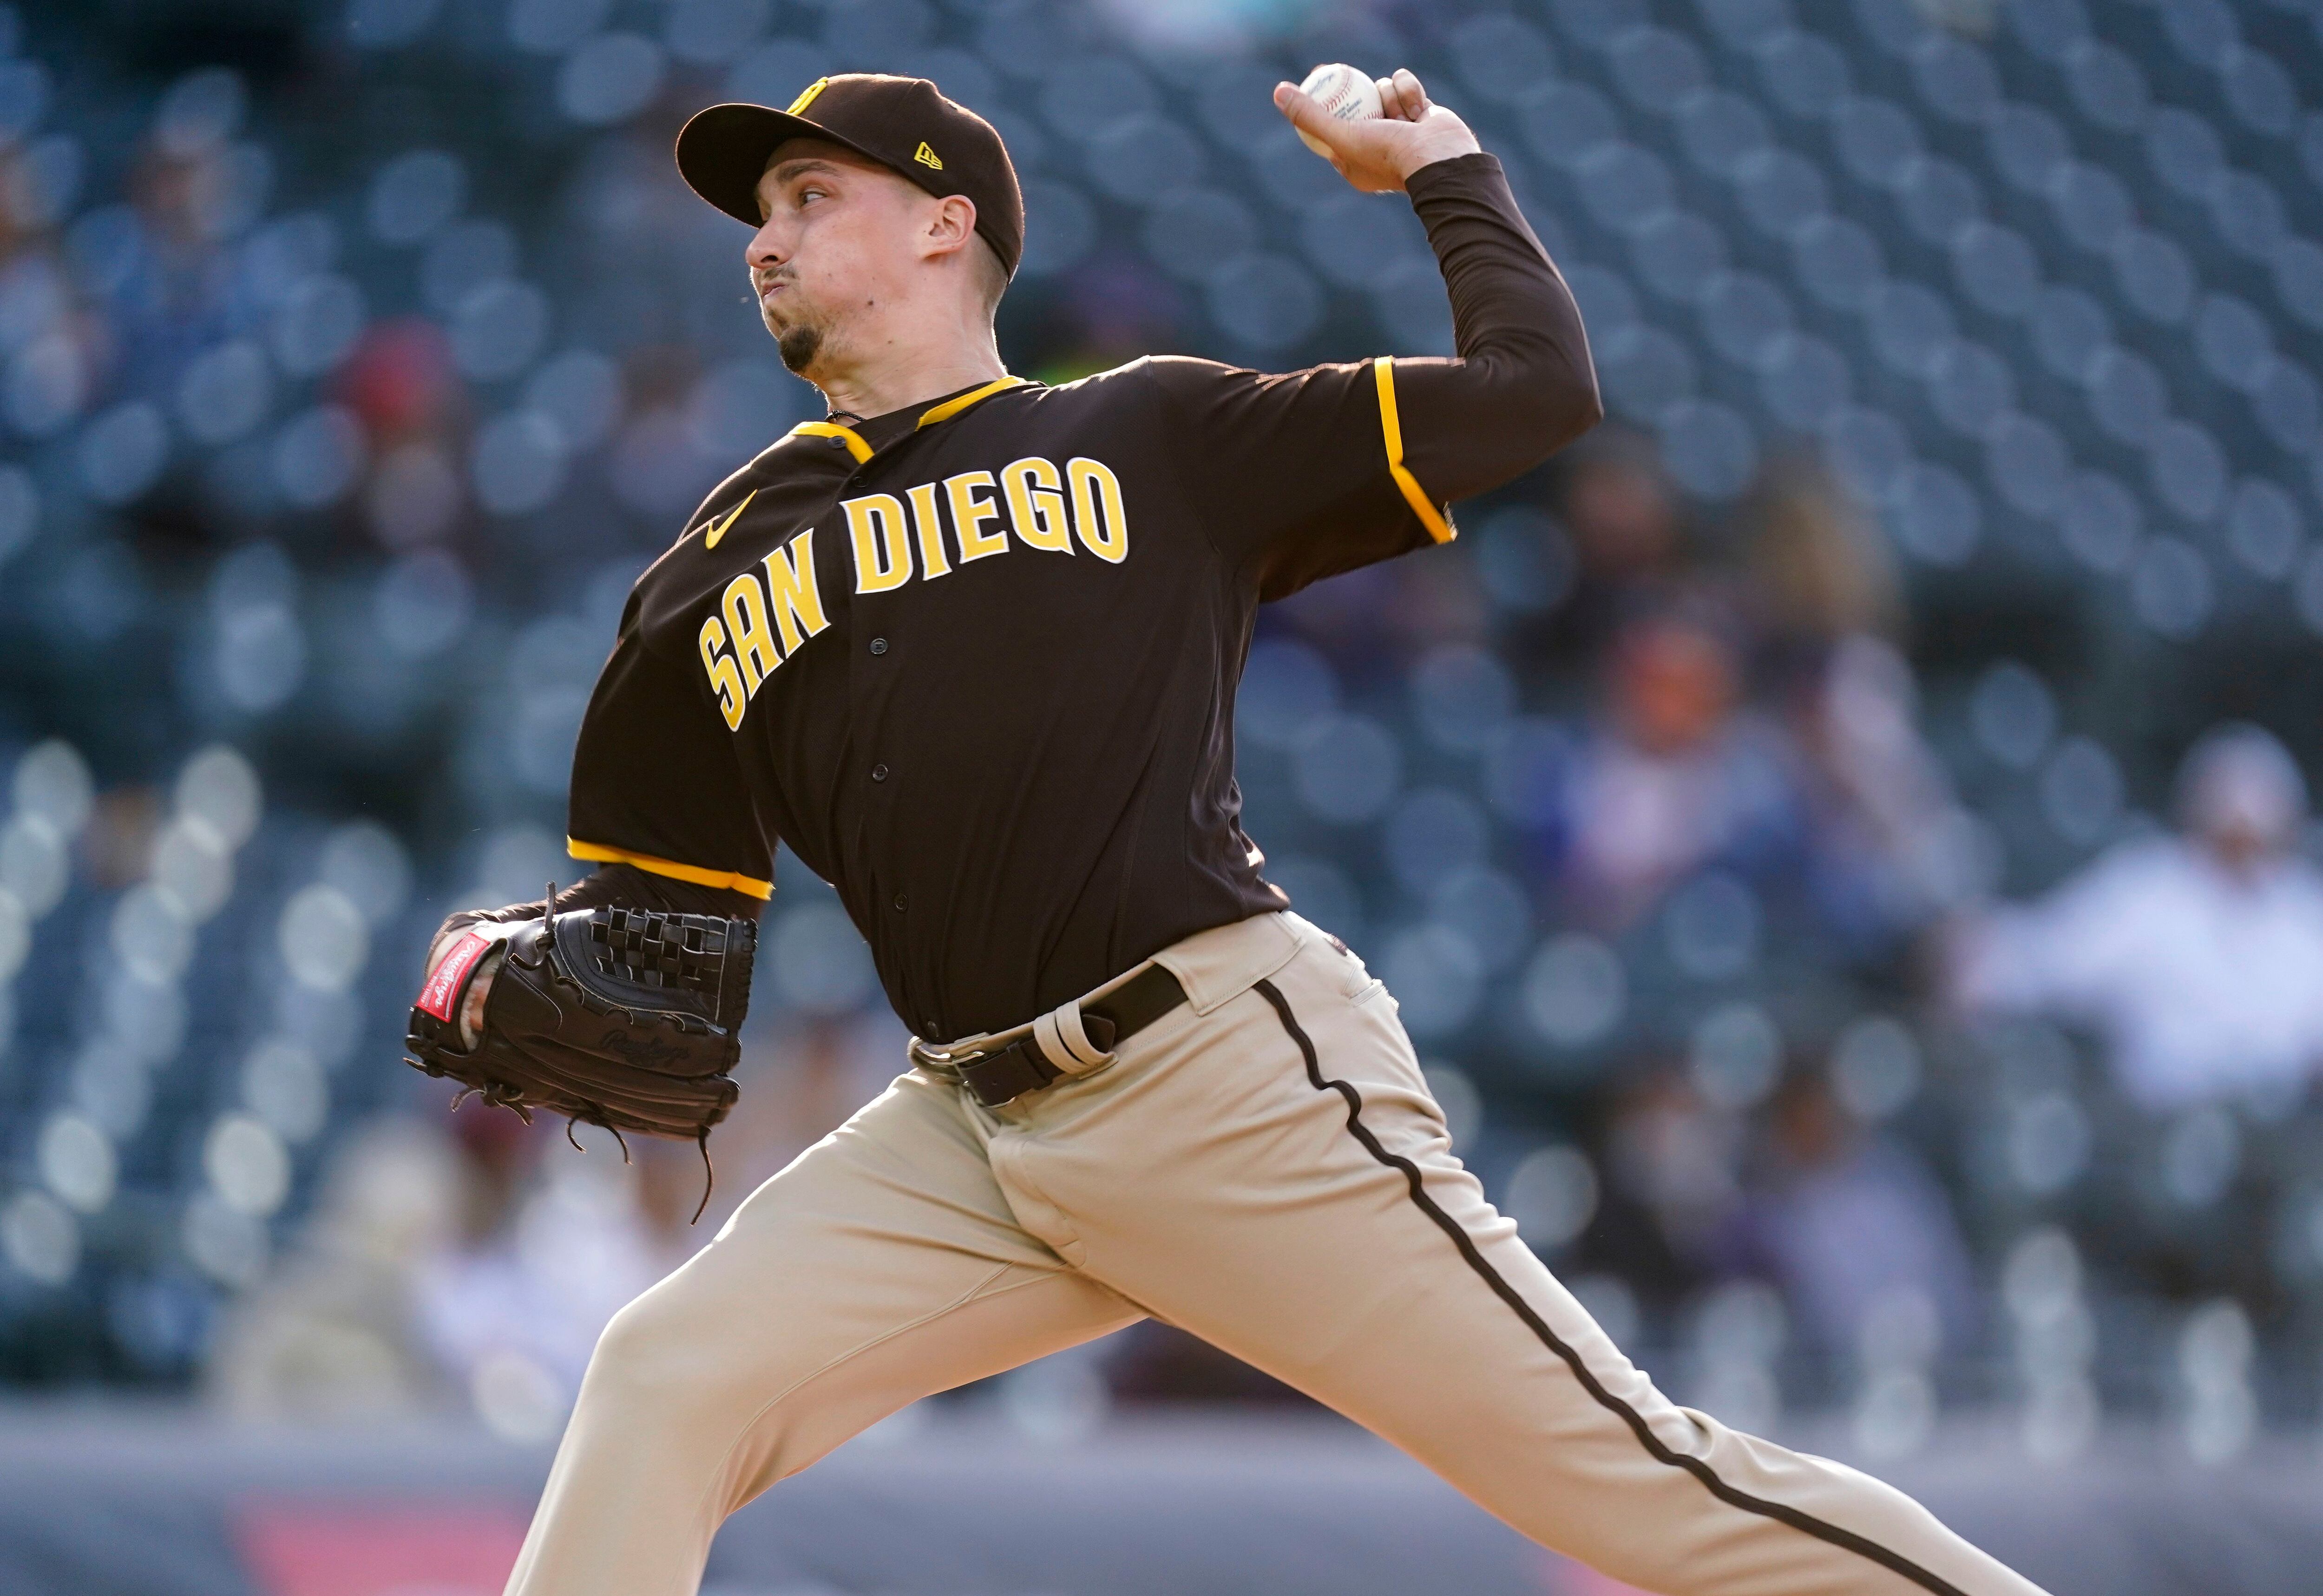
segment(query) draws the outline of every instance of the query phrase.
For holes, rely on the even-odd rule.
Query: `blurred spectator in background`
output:
[[[1629,622],[1620,633],[1606,665],[1602,709],[1573,763],[1565,786],[1565,830],[1569,840],[1561,885],[1568,910],[1587,922],[1618,932],[1648,912],[1668,886],[1714,859],[1749,865],[1788,846],[1798,820],[1788,750],[1777,728],[1742,708],[1742,660],[1726,618],[1698,603],[1667,608]]]
[[[115,344],[103,356],[127,390],[163,388],[194,355],[228,333],[233,269],[223,242],[255,215],[271,181],[271,163],[262,152],[228,142],[244,115],[245,92],[238,74],[212,69],[190,74],[161,97],[149,135],[129,178],[130,206],[96,212],[76,230],[75,252],[84,285],[105,295]]]
[[[1599,664],[1601,702],[1542,824],[1561,850],[1552,867],[1565,913],[1615,934],[1644,918],[1672,887],[1716,867],[1800,909],[1786,923],[1819,934],[1843,962],[1883,959],[1974,881],[1974,829],[1918,728],[1917,684],[1893,640],[1902,613],[1895,573],[1874,526],[1823,469],[1798,460],[1777,463],[1750,496],[1741,564],[1720,581],[1681,565],[1676,518],[1657,473],[1620,448],[1581,469],[1569,500],[1585,564],[1595,560],[1600,578],[1574,601],[1612,629]]]
[[[546,1435],[573,1397],[596,1337],[613,1313],[708,1238],[687,1225],[701,1191],[694,1150],[638,1143],[636,1168],[625,1168],[610,1136],[592,1134],[590,1158],[540,1159],[539,1145],[562,1129],[528,1124],[512,1114],[471,1105],[449,1117],[447,1134],[434,1118],[386,1117],[350,1141],[326,1180],[325,1192],[289,1261],[238,1308],[221,1333],[210,1375],[215,1396],[228,1411],[250,1419],[377,1417],[429,1408],[472,1406],[496,1432],[525,1441]]]
[[[1553,688],[1599,663],[1621,629],[1644,609],[1664,603],[1687,579],[1693,560],[1676,497],[1651,441],[1620,426],[1604,426],[1557,459],[1554,494],[1573,566],[1570,586],[1560,603],[1544,615],[1517,624],[1509,640],[1512,660],[1533,686]]]
[[[238,1304],[220,1329],[207,1372],[212,1396],[229,1413],[245,1419],[378,1418],[441,1406],[454,1393],[420,1335],[414,1310],[418,1273],[450,1243],[459,1226],[464,1177],[474,1178],[445,1133],[427,1122],[395,1114],[352,1132],[335,1155],[317,1202],[296,1245],[273,1276]]]
[[[1795,677],[1784,704],[1787,730],[1801,757],[1801,784],[1815,846],[1807,882],[1822,922],[1860,954],[1877,955],[1975,889],[1982,866],[1978,831],[1918,728],[1917,686],[1903,656],[1884,638],[1857,634],[1836,640],[1813,674]]]
[[[399,553],[446,539],[461,514],[463,493],[456,469],[454,431],[460,391],[445,335],[433,321],[412,317],[376,324],[363,335],[335,375],[337,396],[360,423],[376,461],[363,500],[371,535],[390,551]]]
[[[1770,1105],[1764,1149],[1744,1209],[1745,1250],[1751,1261],[1782,1284],[1804,1339],[1819,1350],[1841,1356],[1859,1348],[1876,1315],[1907,1301],[1931,1308],[1942,1341],[1956,1348],[1966,1343],[1976,1325],[1975,1282],[1966,1247],[1944,1191],[1917,1156],[1894,1138],[1873,1134],[1841,1102],[1821,1070],[1799,1070],[1787,1078]]]
[[[1823,922],[1864,952],[1924,922],[1934,911],[1957,902],[1974,879],[1974,830],[1938,759],[1920,734],[1917,683],[1897,647],[1904,613],[1894,562],[1884,539],[1863,509],[1825,469],[1807,459],[1777,462],[1759,482],[1747,517],[1751,529],[1744,597],[1758,621],[1760,674],[1798,756],[1800,783],[1814,842],[1807,883]]]
[[[1581,1266],[1616,1271],[1644,1298],[1660,1307],[1674,1307],[1715,1270],[1721,1241],[1740,1211],[1744,1126],[1738,1116],[1715,1107],[1680,1070],[1657,1067],[1643,1072],[1618,1096],[1608,1120],[1603,1141],[1607,1184],[1599,1215],[1582,1242]]]
[[[2323,874],[2296,852],[2307,813],[2307,791],[2300,770],[2275,738],[2254,726],[2235,723],[2208,732],[2188,755],[2178,777],[2179,834],[2136,837],[2118,844],[2046,897],[2028,905],[1997,907],[1960,928],[1951,948],[1954,994],[1968,1009],[2041,1013],[2089,1025],[2102,1036],[2120,1088],[2139,1105],[2156,1114],[2244,1096],[2281,1102],[2301,1090],[2323,1050]]]
[[[416,1311],[421,1335],[437,1360],[470,1393],[488,1424],[522,1435],[531,1412],[559,1414],[575,1393],[598,1335],[615,1312],[678,1263],[691,1250],[687,1225],[693,1204],[673,1201],[674,1150],[639,1139],[634,1180],[607,1133],[591,1134],[592,1158],[540,1160],[539,1144],[563,1128],[527,1124],[514,1114],[472,1104],[453,1116],[455,1139],[465,1157],[465,1211],[453,1244],[421,1261],[416,1273]],[[687,1148],[685,1160],[698,1179],[701,1164]]]
[[[694,1224],[705,1171],[694,1148],[639,1139],[623,1154],[611,1135],[583,1124],[587,1158],[564,1146],[562,1124],[527,1124],[516,1115],[471,1103],[447,1114],[432,1092],[418,1113],[385,1114],[353,1135],[335,1160],[298,1243],[223,1325],[210,1372],[213,1395],[230,1413],[253,1419],[332,1419],[472,1406],[494,1430],[526,1440],[569,1403],[599,1332],[617,1309],[705,1244],[749,1192],[885,1087],[903,1053],[901,1025],[885,1013],[818,1017],[760,1033],[748,1048],[743,1097],[719,1135],[712,1203]]]
[[[1896,637],[1902,629],[1904,615],[1894,562],[1882,536],[1851,495],[1815,461],[1793,456],[1777,462],[1761,476],[1745,516],[1749,530],[1747,566],[1753,602],[1773,673],[1778,680],[1817,674],[1831,653],[1845,640],[1859,637]]]

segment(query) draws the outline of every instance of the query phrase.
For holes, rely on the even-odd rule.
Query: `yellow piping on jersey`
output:
[[[1443,544],[1456,537],[1456,530],[1438,506],[1432,501],[1405,464],[1393,381],[1392,357],[1382,355],[1374,362],[1380,413],[1390,474],[1435,543]]]
[[[837,437],[843,441],[856,463],[861,464],[869,461],[873,454],[872,448],[859,435],[843,425],[829,422],[806,422],[793,427],[792,436]]]
[[[567,838],[568,853],[574,858],[586,862],[627,864],[650,873],[702,886],[734,890],[762,900],[771,899],[774,883],[730,871],[724,872],[680,864],[651,856]]]
[[[752,490],[727,516],[707,525],[704,534],[703,546],[705,549],[713,549],[756,494],[757,490]]]
[[[996,393],[1024,383],[1027,379],[1011,374],[931,408],[919,417],[914,430],[950,418],[978,402]],[[855,430],[840,424],[827,421],[802,423],[793,428],[791,436],[841,438],[858,465],[869,462],[875,451]]]
[[[921,416],[914,430],[948,419],[993,394],[1023,383],[1027,380],[1019,376],[1008,375],[933,407]]]

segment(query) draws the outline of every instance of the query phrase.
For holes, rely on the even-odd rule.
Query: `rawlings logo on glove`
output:
[[[487,1104],[512,1108],[528,1122],[537,1109],[579,1122],[697,1142],[708,1173],[707,1136],[730,1110],[739,1091],[729,1072],[739,1058],[739,1030],[747,1011],[758,927],[749,920],[612,908],[577,910],[464,934],[431,969],[412,1008],[407,1041],[414,1068],[459,1083]],[[472,986],[489,972],[491,984],[478,1021],[462,1028]],[[697,1220],[711,1192],[707,1180]]]

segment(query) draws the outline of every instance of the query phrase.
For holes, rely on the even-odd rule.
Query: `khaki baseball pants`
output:
[[[1387,992],[1355,959],[1296,916],[1272,913],[1198,934],[1156,957],[1180,978],[1190,1001],[1124,1042],[1112,1067],[987,1110],[956,1083],[918,1068],[752,1195],[707,1249],[617,1315],[599,1344],[514,1573],[510,1596],[692,1596],[720,1523],[739,1506],[911,1401],[1158,1315],[1272,1374],[1401,1446],[1523,1535],[1633,1585],[1680,1596],[2038,1596],[2037,1588],[1956,1536],[1907,1497],[1858,1472],[1741,1435],[1664,1398],[1557,1283],[1457,1160]]]

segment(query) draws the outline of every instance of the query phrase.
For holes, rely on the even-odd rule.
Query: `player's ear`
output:
[[[976,208],[973,201],[961,195],[938,197],[930,214],[923,239],[923,252],[931,256],[950,254],[964,250],[975,234]]]

